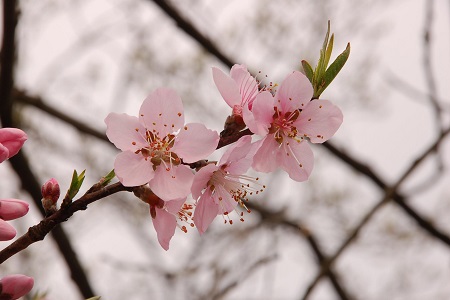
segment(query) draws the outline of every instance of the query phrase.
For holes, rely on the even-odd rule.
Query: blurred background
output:
[[[300,61],[306,59],[315,67],[329,21],[335,36],[333,60],[351,42],[351,56],[339,75],[321,96],[339,106],[344,114],[344,124],[327,145],[314,145],[315,168],[308,182],[295,183],[283,172],[259,175],[267,187],[261,195],[250,199],[252,210],[243,223],[225,224],[220,216],[201,238],[194,228],[186,234],[178,229],[167,252],[158,244],[147,206],[129,193],[122,192],[96,202],[64,223],[55,235],[51,235],[0,265],[0,274],[23,273],[35,278],[34,292],[47,293],[46,299],[85,299],[91,293],[109,299],[450,299],[450,133],[450,1],[383,1],[363,0],[328,1],[282,0],[217,1],[107,0],[78,1],[68,0],[24,0],[17,3],[17,27],[2,24],[4,34],[15,33],[15,44],[2,44],[2,56],[14,50],[12,93],[7,99],[2,93],[0,101],[12,103],[11,112],[2,107],[2,126],[9,122],[27,132],[29,138],[18,157],[0,165],[0,198],[18,198],[31,202],[30,214],[13,222],[20,235],[43,218],[33,201],[40,200],[35,189],[53,176],[59,181],[63,195],[68,188],[73,170],[87,172],[81,194],[112,169],[117,149],[104,138],[104,118],[111,112],[137,114],[142,101],[151,91],[162,86],[176,89],[184,102],[187,122],[201,122],[220,133],[230,109],[222,99],[213,82],[211,67],[216,66],[228,73],[231,63],[245,64],[262,81],[280,83],[289,72],[301,69]],[[4,7],[3,20],[14,18]]]

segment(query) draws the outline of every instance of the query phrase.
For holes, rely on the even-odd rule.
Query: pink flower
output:
[[[247,106],[251,111],[253,101],[258,93],[258,82],[247,70],[246,66],[235,64],[231,69],[230,76],[226,75],[224,72],[217,68],[213,67],[213,78],[216,85],[223,98],[226,102],[233,110],[233,115],[238,115],[242,117],[243,106]]]
[[[0,219],[0,241],[5,241],[13,239],[16,235],[16,230],[7,222],[2,219]]]
[[[307,180],[313,168],[313,154],[305,138],[314,143],[321,143],[333,136],[343,121],[343,116],[340,109],[327,100],[316,100],[310,101],[313,94],[313,88],[305,75],[296,71],[286,77],[274,96],[269,92],[265,91],[257,95],[252,110],[244,109],[244,121],[252,132],[264,138],[256,143],[259,147],[254,157],[252,166],[256,171],[265,172],[273,172],[278,166],[286,171],[293,180],[300,181]]]
[[[24,275],[17,274],[13,275],[9,275],[4,277],[0,280],[0,299],[7,299],[14,300],[19,298],[25,295],[30,292],[33,287],[34,283],[33,278]]]
[[[27,139],[26,133],[19,129],[15,128],[0,128],[0,163],[7,159],[8,159],[17,154]]]
[[[251,164],[255,148],[251,143],[251,136],[244,136],[224,153],[218,165],[209,164],[201,169],[195,176],[192,188],[192,192],[193,198],[198,200],[193,219],[196,226],[200,234],[204,233],[217,215],[222,214],[226,215],[230,212],[233,211],[238,203],[245,208],[243,201],[254,192],[257,194],[261,190],[251,187],[250,183],[255,184],[258,179],[243,175],[247,171]]]
[[[150,208],[150,213],[153,225],[156,231],[158,240],[163,249],[168,250],[170,241],[174,234],[177,226],[178,225],[177,220],[188,223],[191,218],[193,206],[185,203],[186,197],[169,201],[164,201],[153,193],[147,186],[143,186],[134,190],[134,194],[143,201],[149,204]],[[181,230],[187,232],[186,226],[180,226]]]
[[[191,163],[206,157],[216,149],[219,139],[217,132],[208,129],[203,125],[198,123],[184,124],[183,106],[180,98],[175,91],[165,88],[159,88],[149,95],[144,101],[139,112],[139,118],[125,114],[110,113],[105,120],[107,127],[106,133],[110,141],[114,143],[116,147],[123,151],[117,156],[114,164],[116,175],[124,186],[138,186],[148,183],[155,194],[162,199],[166,201],[185,197],[190,193],[190,189],[194,176],[190,168],[182,163]]]

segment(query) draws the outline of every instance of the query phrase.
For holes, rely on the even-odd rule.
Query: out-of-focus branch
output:
[[[233,64],[233,60],[226,55],[209,39],[204,35],[190,22],[179,13],[168,1],[164,0],[152,0],[155,4],[163,10],[170,18],[176,22],[177,26],[187,34],[193,38],[210,53],[215,56],[226,65],[231,68]]]
[[[432,67],[432,56],[431,45],[432,35],[433,13],[434,0],[430,0],[425,2],[426,3],[424,27],[423,36],[423,67],[428,90],[429,101],[432,106],[434,110],[436,126],[439,132],[443,131],[442,124],[442,110],[438,101],[436,83]]]
[[[11,96],[14,83],[14,66],[16,49],[15,38],[16,27],[18,20],[17,1],[13,0],[3,1],[3,34],[2,47],[0,59],[1,66],[0,75],[0,117],[3,127],[16,127],[13,118],[13,100]],[[86,275],[66,234],[61,227],[57,227],[52,233],[54,239],[58,246],[60,252],[69,267],[72,278],[83,296],[87,298],[94,295]],[[40,204],[41,195],[40,194],[40,186],[27,161],[22,151],[9,161],[18,175],[25,190],[30,194],[37,205],[41,209],[41,213],[44,214],[43,210]]]
[[[38,224],[29,228],[27,232],[7,247],[0,252],[0,264],[2,263],[15,254],[25,249],[32,244],[38,241],[43,240],[46,235],[59,224],[66,221],[76,212],[80,210],[85,210],[90,203],[106,197],[112,194],[122,191],[131,191],[131,189],[123,186],[121,183],[115,183],[100,189],[95,189],[92,192],[88,192],[78,199],[67,206],[57,211],[53,214],[45,218]]]
[[[429,155],[436,152],[441,143],[450,132],[450,128],[443,131],[434,143],[419,156],[416,158],[410,166],[397,181],[393,186],[385,188],[385,195],[362,219],[349,235],[336,252],[327,260],[322,264],[319,273],[309,285],[302,299],[306,300],[317,284],[333,263],[356,238],[361,230],[378,210],[392,199],[401,185],[413,172]]]
[[[259,213],[264,223],[274,224],[284,226],[293,230],[297,233],[300,233],[308,242],[317,258],[317,262],[321,265],[330,260],[323,253],[315,236],[305,227],[298,221],[289,220],[282,211],[280,212],[274,212],[267,209],[260,205],[251,202],[246,203],[246,205],[253,212]],[[325,270],[326,274],[329,278],[332,284],[340,298],[341,299],[354,299],[354,297],[350,295],[349,291],[340,283],[339,277],[332,268],[331,266]]]

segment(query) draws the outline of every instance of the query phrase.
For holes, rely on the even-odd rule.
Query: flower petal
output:
[[[226,103],[232,108],[236,105],[241,105],[241,96],[239,92],[239,88],[237,83],[229,76],[219,69],[215,67],[212,68],[213,73],[213,77],[215,84]]]
[[[9,152],[8,148],[7,148],[0,143],[0,163],[6,160],[9,156]]]
[[[27,139],[27,137],[26,133],[21,130],[17,128],[1,128],[0,131],[0,144],[4,147],[8,149],[7,159],[8,158],[10,158],[18,153],[21,148]],[[0,156],[4,156],[4,152],[3,155],[1,153]],[[4,160],[0,160],[0,162],[2,161]]]
[[[177,214],[180,210],[182,206],[186,201],[186,197],[183,197],[185,198],[171,200],[169,201],[165,201],[165,208],[169,213],[173,214]]]
[[[2,219],[0,219],[0,241],[5,241],[13,239],[16,235],[16,230],[8,223]]]
[[[163,165],[159,165],[156,169],[154,178],[148,183],[153,192],[164,201],[169,201],[175,199],[179,199],[185,197],[190,194],[192,183],[193,183],[194,175],[190,169],[190,168],[184,165],[174,166],[169,169],[169,172]]]
[[[169,243],[175,232],[176,226],[176,217],[172,214],[163,209],[156,208],[156,217],[152,221],[155,229],[157,233],[157,237],[159,242],[163,249],[167,251],[169,248]]]
[[[303,109],[299,117],[294,124],[296,127],[300,136],[306,135],[312,143],[322,143],[332,137],[339,128],[343,121],[343,115],[340,109],[327,100],[313,100]]]
[[[189,123],[181,130],[176,137],[174,145],[171,151],[175,152],[185,163],[191,163],[207,157],[216,149],[219,141],[219,136],[217,132],[206,128],[203,124],[197,123]]]
[[[207,188],[207,184],[208,182],[211,178],[214,172],[218,170],[220,168],[219,167],[213,164],[208,164],[208,165],[200,169],[195,175],[191,189],[193,199],[197,200],[201,195],[202,191]]]
[[[235,64],[231,69],[230,74],[231,78],[235,81],[239,89],[241,99],[240,103],[244,108],[245,104],[252,110],[252,104],[255,98],[258,93],[258,84],[256,80],[248,71],[246,66],[244,65]]]
[[[114,164],[115,172],[121,183],[125,186],[137,186],[142,185],[147,183],[155,176],[155,172],[153,171],[152,164],[148,161],[140,154],[136,154],[130,151],[125,151],[118,154]]]
[[[299,182],[307,180],[312,171],[314,163],[314,156],[312,151],[306,140],[303,140],[300,142],[290,138],[282,144],[281,161],[281,168],[285,170],[289,175],[290,178],[294,180]]]
[[[240,175],[245,173],[251,165],[253,160],[253,157],[256,151],[256,145],[251,143],[251,136],[244,136],[239,139],[236,143],[229,147],[220,160],[219,165],[221,166],[226,164],[226,171],[232,174]]]
[[[269,134],[263,139],[257,142],[258,149],[255,154],[253,159],[252,168],[257,171],[267,173],[275,171],[280,164],[279,159],[280,144],[274,139],[273,134]]]
[[[145,140],[146,129],[142,126],[137,117],[131,116],[124,114],[111,113],[105,118],[105,122],[107,126],[106,134],[109,140],[119,149],[123,151],[129,150],[133,152],[148,145]]]
[[[161,138],[180,129],[184,123],[184,111],[182,102],[180,97],[174,90],[166,88],[158,88],[146,98],[140,108],[139,115],[141,122],[146,128]]]
[[[200,235],[202,235],[207,229],[217,215],[219,210],[218,204],[215,204],[211,196],[211,192],[208,188],[203,195],[202,194],[199,200],[194,213],[193,219],[194,223],[197,228]]]
[[[267,134],[271,125],[273,121],[274,109],[274,98],[270,92],[266,91],[259,93],[253,103],[251,112],[248,108],[244,107],[243,112],[243,118],[245,123],[252,132],[258,135],[262,135],[263,136]]]
[[[11,220],[19,218],[25,215],[26,215],[29,210],[29,204],[26,202],[22,200],[14,199],[3,199],[1,200],[0,201],[0,218],[4,220]]]
[[[308,104],[311,99],[313,95],[313,88],[310,82],[306,76],[300,72],[296,71],[287,76],[281,84],[279,89],[278,89],[275,97],[277,102],[277,106],[283,113],[292,112],[297,109],[302,108]]]

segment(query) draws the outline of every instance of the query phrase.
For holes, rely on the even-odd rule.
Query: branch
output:
[[[15,254],[25,249],[32,244],[43,239],[57,225],[68,220],[75,212],[86,209],[89,204],[113,194],[122,191],[131,191],[131,189],[123,186],[121,183],[116,183],[92,192],[88,192],[81,197],[64,208],[45,218],[38,224],[29,228],[27,232],[7,247],[0,252],[0,264],[2,263]]]
[[[358,235],[361,230],[378,210],[392,199],[401,185],[423,161],[431,154],[437,151],[440,144],[444,139],[446,135],[450,133],[450,127],[449,129],[444,130],[434,143],[419,156],[416,158],[410,166],[397,181],[394,185],[385,189],[385,195],[363,218],[353,230],[348,237],[335,253],[335,254],[322,264],[319,272],[312,282],[311,282],[302,298],[302,299],[306,300],[317,284],[334,262],[354,240]]]

